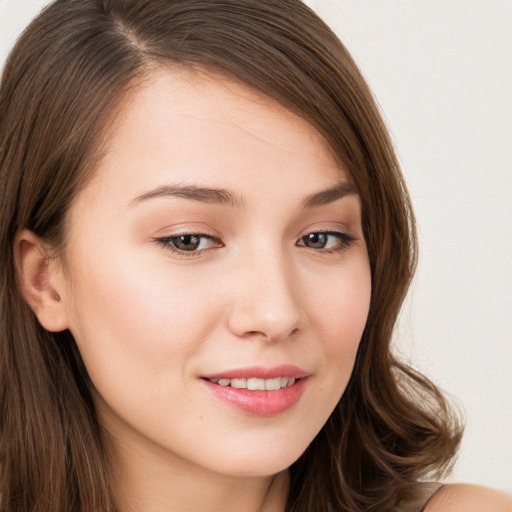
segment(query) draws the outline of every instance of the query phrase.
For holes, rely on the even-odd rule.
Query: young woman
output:
[[[56,0],[30,25],[8,59],[0,89],[1,287],[0,312],[0,429],[1,507],[4,512],[142,512],[199,510],[212,511],[403,511],[512,510],[508,497],[481,488],[435,484],[449,469],[462,434],[459,424],[434,384],[395,358],[389,349],[393,326],[414,270],[416,255],[413,214],[388,136],[365,82],[342,44],[312,12],[296,0]]]

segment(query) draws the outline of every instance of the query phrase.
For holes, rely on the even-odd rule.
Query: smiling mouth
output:
[[[230,387],[238,389],[246,389],[254,391],[275,391],[286,388],[291,386],[300,379],[292,377],[279,377],[267,379],[253,377],[251,378],[236,378],[230,379],[226,378],[214,379],[204,379],[209,382],[224,387]]]
[[[291,363],[271,366],[256,366],[234,369],[227,369],[215,374],[203,375],[201,379],[206,389],[217,398],[242,412],[253,416],[264,417],[271,417],[283,413],[294,406],[301,398],[305,392],[311,373]]]

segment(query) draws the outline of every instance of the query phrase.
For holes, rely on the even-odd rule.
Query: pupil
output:
[[[185,250],[195,250],[199,246],[200,240],[198,236],[192,235],[184,235],[177,237],[175,245],[178,249]]]
[[[324,248],[327,242],[327,235],[324,233],[311,233],[304,238],[306,238],[306,242],[309,247],[316,248]]]

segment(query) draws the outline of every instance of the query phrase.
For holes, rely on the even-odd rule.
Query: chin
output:
[[[229,453],[225,453],[223,457],[207,462],[211,469],[219,473],[235,477],[264,477],[277,474],[287,469],[301,457],[307,447],[304,443],[299,443],[292,445],[289,443],[267,443],[265,447],[257,446],[254,450],[242,449],[230,448]]]

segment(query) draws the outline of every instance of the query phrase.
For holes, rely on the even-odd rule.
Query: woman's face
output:
[[[370,298],[370,268],[362,231],[360,201],[346,174],[338,167],[321,137],[311,126],[276,103],[246,87],[224,79],[162,70],[153,74],[127,99],[107,138],[106,151],[93,179],[80,193],[70,209],[65,271],[67,286],[63,298],[69,327],[77,342],[93,384],[100,420],[110,433],[116,447],[141,465],[148,458],[171,464],[190,464],[228,475],[271,475],[294,463],[323,426],[346,388],[366,321]]]

